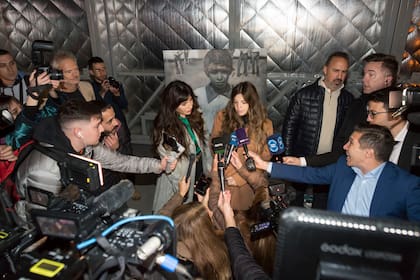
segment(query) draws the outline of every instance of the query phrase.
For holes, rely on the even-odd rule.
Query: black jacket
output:
[[[331,152],[319,155],[313,155],[306,157],[307,165],[316,167],[331,164],[336,162],[340,156],[344,154],[343,146],[347,142],[349,137],[353,131],[355,126],[358,124],[367,122],[367,110],[366,108],[369,96],[370,95],[364,94],[358,98],[353,100],[349,107],[347,111],[343,122],[337,134],[334,138]]]
[[[412,166],[412,160],[413,146],[418,145],[420,145],[420,126],[415,126],[414,124],[410,124],[407,134],[404,140],[398,161],[398,166],[408,171],[417,176],[420,176],[420,168]]]
[[[225,231],[224,235],[230,258],[232,268],[232,272],[234,279],[239,280],[245,279],[250,280],[262,280],[271,279],[255,261],[247,249],[244,241],[238,229],[234,227],[228,227]]]
[[[283,132],[282,134],[285,146],[285,154],[295,156],[308,156],[316,154],[318,147],[322,123],[323,113],[323,106],[325,89],[318,85],[318,80],[316,82],[296,92],[291,98],[287,111],[286,117],[283,126]],[[347,110],[353,99],[353,95],[343,88],[338,99],[337,114],[334,132],[334,136],[336,136],[343,122]]]

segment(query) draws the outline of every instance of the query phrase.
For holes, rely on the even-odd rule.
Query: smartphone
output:
[[[206,192],[210,185],[211,181],[211,179],[207,177],[203,174],[199,177],[199,178],[195,186],[195,192],[203,196],[207,193]]]

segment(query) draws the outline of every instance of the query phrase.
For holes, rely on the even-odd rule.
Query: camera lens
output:
[[[64,79],[63,72],[61,70],[55,69],[51,69],[50,72],[50,79],[53,80],[62,80]]]
[[[120,84],[117,80],[112,77],[110,77],[109,76],[108,81],[110,85],[111,86],[115,88],[119,88]]]

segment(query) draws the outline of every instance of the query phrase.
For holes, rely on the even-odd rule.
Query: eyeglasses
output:
[[[368,116],[372,116],[370,117],[375,118],[376,115],[386,113],[392,113],[388,111],[378,112],[370,110],[367,110],[367,112]]]

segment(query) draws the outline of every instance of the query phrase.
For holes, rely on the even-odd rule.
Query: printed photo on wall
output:
[[[265,89],[266,91],[266,75],[267,55],[265,49],[237,49],[233,50],[225,49],[212,49],[208,50],[169,50],[163,51],[165,78],[166,84],[174,80],[181,80],[187,83],[193,88],[200,106],[203,112],[203,116],[207,130],[211,131],[214,117],[218,111],[223,109],[229,100],[232,87],[241,82],[248,81],[255,85],[262,101],[266,103]]]

